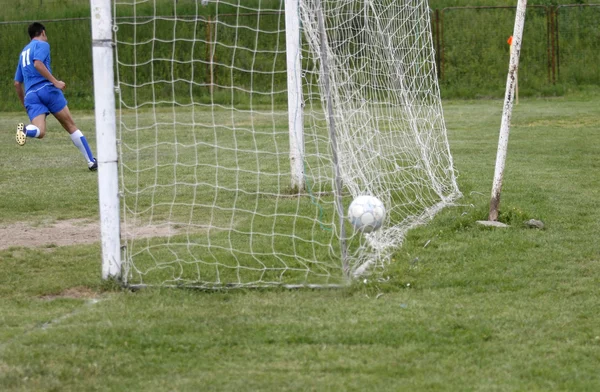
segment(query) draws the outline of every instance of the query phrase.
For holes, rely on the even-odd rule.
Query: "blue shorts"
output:
[[[25,107],[31,121],[32,120],[41,114],[57,113],[67,106],[67,102],[62,91],[51,84],[42,87],[36,90],[28,92],[25,97]]]

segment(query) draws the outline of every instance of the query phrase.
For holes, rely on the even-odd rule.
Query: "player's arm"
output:
[[[25,106],[24,101],[24,95],[25,97],[23,85],[22,83],[15,80],[14,83],[15,89],[18,97],[23,106]]]
[[[34,60],[34,66],[37,71],[44,77],[53,84],[53,85],[61,90],[63,90],[66,88],[66,84],[62,81],[57,80],[50,72],[41,60]]]

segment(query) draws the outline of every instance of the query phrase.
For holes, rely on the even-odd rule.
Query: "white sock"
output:
[[[32,138],[38,138],[40,134],[40,129],[36,126],[32,124],[30,124],[25,127],[25,133],[27,137]]]
[[[85,137],[80,130],[76,130],[75,132],[70,135],[71,139],[73,143],[80,151],[86,160],[87,160],[88,164],[94,162],[94,158],[90,148],[87,141]]]

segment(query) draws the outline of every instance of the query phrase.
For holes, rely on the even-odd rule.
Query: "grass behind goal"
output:
[[[581,96],[546,100],[522,99],[514,109],[500,219],[512,225],[508,230],[482,228],[473,222],[486,218],[502,107],[502,101],[448,101],[444,107],[452,150],[464,196],[459,207],[446,209],[427,225],[411,231],[381,280],[368,279],[343,290],[247,290],[209,293],[191,290],[147,289],[131,292],[103,285],[100,280],[100,244],[13,248],[0,251],[0,391],[149,390],[366,390],[395,391],[405,389],[440,391],[485,390],[592,391],[600,388],[599,334],[600,228],[598,159],[600,146],[598,97]],[[98,220],[96,175],[89,172],[64,131],[52,119],[47,137],[18,149],[11,129],[24,113],[3,113],[0,117],[0,181],[0,224],[5,227],[22,221],[32,226],[30,233],[57,220]],[[73,114],[95,148],[92,117],[87,112]],[[522,222],[535,217],[546,222],[545,230],[527,229]]]

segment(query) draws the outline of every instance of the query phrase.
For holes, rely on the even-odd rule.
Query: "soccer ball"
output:
[[[355,229],[364,233],[369,233],[378,229],[381,227],[385,218],[386,212],[384,205],[379,199],[373,196],[363,195],[354,199],[350,205],[348,211],[348,218]]]

